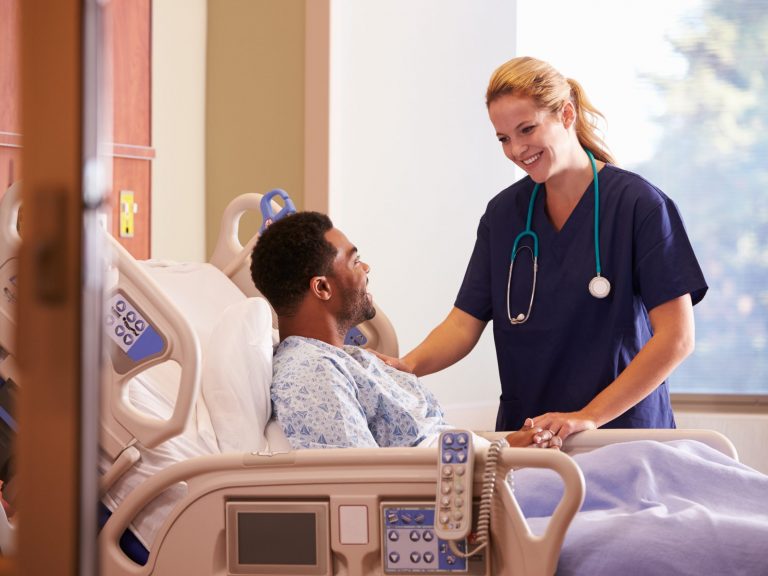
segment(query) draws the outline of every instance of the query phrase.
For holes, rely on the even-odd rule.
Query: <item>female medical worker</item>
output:
[[[436,372],[458,361],[473,349],[487,323],[492,320],[502,391],[495,429],[518,430],[528,416],[563,439],[572,433],[598,427],[631,428],[675,428],[666,379],[694,348],[694,324],[692,305],[703,299],[707,286],[675,205],[663,192],[639,176],[617,167],[596,131],[597,110],[590,103],[580,85],[539,60],[521,56],[501,65],[493,74],[485,96],[489,115],[505,155],[528,175],[491,199],[478,227],[476,243],[453,309],[420,345],[401,359],[390,359],[396,366],[420,376]]]

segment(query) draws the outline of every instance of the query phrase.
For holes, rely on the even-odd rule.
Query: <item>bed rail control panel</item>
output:
[[[459,430],[448,430],[441,433],[439,440],[439,456],[436,500],[439,510],[435,525],[438,536],[447,540],[463,539],[470,531],[472,516],[472,490],[474,455],[471,432]]]
[[[447,541],[438,537],[435,530],[435,503],[411,503],[385,503],[381,504],[382,564],[385,574],[464,574],[483,575],[487,573],[485,553],[480,553],[469,558],[461,558],[452,552]],[[458,549],[463,552],[467,550],[467,538],[462,538],[457,543]],[[473,539],[470,533],[468,540]]]
[[[119,373],[124,374],[145,361],[162,355],[167,347],[166,339],[160,334],[139,309],[124,293],[118,291],[109,299],[105,316],[105,332],[115,345],[112,349],[111,354],[115,370]]]
[[[17,301],[17,275],[16,270],[17,266],[17,262],[16,258],[12,258],[5,262],[0,262],[0,286],[2,286],[2,305],[15,305]],[[13,314],[8,313],[8,319],[15,318],[15,310]]]

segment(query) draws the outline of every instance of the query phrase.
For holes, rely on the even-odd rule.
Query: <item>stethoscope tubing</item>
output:
[[[525,323],[530,317],[535,296],[538,265],[539,240],[537,234],[532,229],[532,220],[535,203],[540,184],[536,182],[529,203],[526,221],[526,228],[515,237],[511,254],[508,277],[506,302],[508,319],[513,326]],[[519,252],[524,249],[531,252],[533,263],[533,278],[531,295],[527,313],[518,315],[512,318],[510,307],[511,282],[515,260]],[[589,284],[589,292],[597,298],[604,298],[610,291],[610,283],[602,275],[599,238],[599,181],[595,159],[591,151],[585,149],[590,161],[593,173],[594,189],[594,243],[596,267],[596,276]],[[533,249],[529,246],[520,246],[520,241],[529,235],[533,241]]]
[[[601,261],[599,245],[599,180],[594,156],[588,149],[586,151],[592,166],[594,185],[594,244],[596,264],[596,274],[599,278],[602,272],[601,265]]]
[[[515,250],[515,254],[512,259],[509,269],[507,289],[507,298],[506,302],[507,306],[507,313],[509,320],[512,325],[524,324],[530,316],[532,308],[536,286],[538,264],[537,266],[537,256],[533,250],[528,246],[523,246]],[[513,319],[510,313],[510,303],[511,281],[515,257],[516,259],[517,251],[526,249],[532,254],[533,270],[533,279],[531,295],[527,313],[524,315],[521,313]],[[537,239],[534,235],[535,243],[535,250],[537,253]]]

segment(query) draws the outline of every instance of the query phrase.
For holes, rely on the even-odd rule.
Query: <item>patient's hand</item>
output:
[[[527,447],[560,449],[562,445],[562,440],[550,430],[535,426],[533,420],[527,419],[523,427],[518,431],[512,432],[506,436],[506,440],[511,447]]]

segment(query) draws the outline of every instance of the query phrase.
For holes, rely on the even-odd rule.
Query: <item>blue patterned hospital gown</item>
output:
[[[433,440],[442,430],[450,428],[444,421],[442,411],[435,397],[421,384],[416,376],[394,369],[369,352],[354,346],[336,347],[315,339],[292,336],[279,343],[273,361],[273,380],[271,388],[273,411],[293,449],[359,447],[394,447],[413,446]]]

